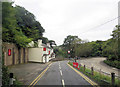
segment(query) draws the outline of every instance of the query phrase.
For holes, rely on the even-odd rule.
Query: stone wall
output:
[[[4,65],[8,66],[9,65],[13,65],[17,64],[24,63],[28,62],[28,48],[18,48],[15,44],[11,43],[2,42],[4,43],[2,43],[3,47],[4,59]],[[11,49],[11,54],[9,57],[8,53],[8,49]]]

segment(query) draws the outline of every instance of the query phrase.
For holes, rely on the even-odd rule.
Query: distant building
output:
[[[42,63],[50,62],[48,61],[52,59],[55,58],[55,54],[53,50],[54,49],[50,47],[50,43],[44,44],[43,45],[42,40],[38,40],[38,47],[33,47],[33,41],[31,44],[32,47],[29,47],[28,50],[28,61],[33,62],[44,62]],[[30,45],[30,44],[29,43],[29,45]]]

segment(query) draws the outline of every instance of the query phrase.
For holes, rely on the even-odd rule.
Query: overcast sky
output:
[[[63,44],[64,38],[69,35],[76,35],[80,38],[84,40],[86,39],[90,41],[101,40],[106,40],[112,37],[109,35],[111,34],[115,26],[116,25],[118,24],[118,20],[115,20],[104,25],[100,27],[94,28],[108,21],[117,17],[118,15],[118,1],[120,0],[14,0],[16,5],[19,5],[25,8],[36,16],[36,18],[41,24],[45,30],[45,32],[43,36],[46,37],[51,40],[55,40],[57,44],[58,45],[59,45]]]

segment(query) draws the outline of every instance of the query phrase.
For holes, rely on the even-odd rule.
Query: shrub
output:
[[[3,65],[2,68],[2,84],[3,86],[8,85],[9,85],[9,76],[8,67],[7,67]]]

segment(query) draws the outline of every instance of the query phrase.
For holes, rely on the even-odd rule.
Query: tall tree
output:
[[[3,42],[11,42],[16,44],[20,47],[25,47],[32,39],[31,38],[27,38],[24,34],[20,29],[17,24],[16,17],[15,16],[16,12],[15,14],[15,8],[11,5],[14,3],[4,2],[2,4],[2,21],[3,19],[2,24],[2,38]]]
[[[41,25],[37,20],[36,22],[35,16],[24,8],[24,7],[17,6],[15,7],[16,11],[16,15],[17,23],[20,28],[25,35],[30,38],[33,38],[34,41],[38,41],[36,40],[41,39],[42,36],[44,31],[45,31]]]
[[[17,29],[16,28],[17,23],[16,25],[15,11],[13,7],[12,8],[12,3],[4,2],[2,4],[2,40],[5,42],[15,42],[14,37],[15,33],[13,32]]]

